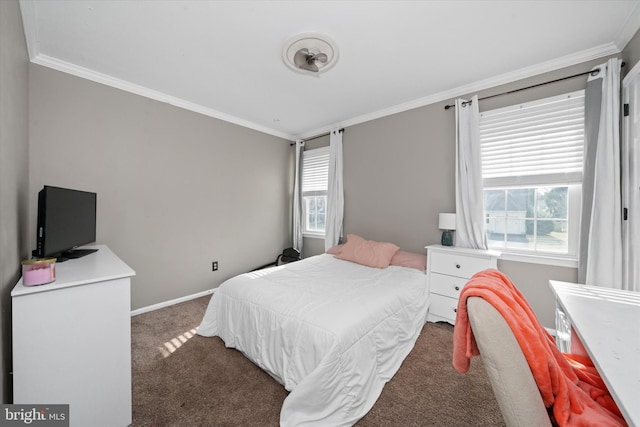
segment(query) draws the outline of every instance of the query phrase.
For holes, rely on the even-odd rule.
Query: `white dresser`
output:
[[[15,404],[69,404],[70,426],[129,426],[132,420],[131,389],[130,279],[136,273],[105,246],[94,246],[98,251],[84,257],[56,264],[56,281],[50,284],[28,287],[23,286],[21,279],[12,291],[13,347],[13,384]]]
[[[426,246],[427,252],[427,272],[431,301],[427,320],[432,322],[443,321],[455,324],[455,319],[459,296],[462,289],[471,277],[478,272],[490,268],[497,269],[497,262],[500,252],[489,250],[479,250],[437,245]]]

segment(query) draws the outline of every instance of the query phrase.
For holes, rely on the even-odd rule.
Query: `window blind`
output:
[[[584,90],[522,104],[484,112],[480,116],[480,133],[482,164],[484,186],[552,184],[557,183],[581,183],[582,175],[584,144]]]
[[[327,191],[328,185],[329,150],[329,146],[310,150],[303,151],[303,164],[302,191],[303,193],[316,191]]]

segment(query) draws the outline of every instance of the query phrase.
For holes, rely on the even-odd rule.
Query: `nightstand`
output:
[[[497,262],[500,252],[491,250],[480,250],[437,245],[426,246],[427,252],[427,278],[429,285],[431,301],[427,320],[432,322],[443,321],[454,324],[456,316],[459,295],[463,287],[474,274],[480,271],[491,268],[497,269]]]

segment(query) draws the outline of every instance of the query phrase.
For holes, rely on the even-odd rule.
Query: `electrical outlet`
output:
[[[218,261],[213,261],[212,264],[212,271],[217,271],[218,269]]]

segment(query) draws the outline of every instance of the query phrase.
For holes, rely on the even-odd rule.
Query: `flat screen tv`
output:
[[[35,257],[41,258],[56,257],[61,262],[71,258],[78,258],[96,251],[94,250],[73,250],[77,247],[95,242],[96,238],[96,217],[97,197],[96,193],[50,186],[44,186],[38,195],[37,234],[37,246],[33,253]]]

